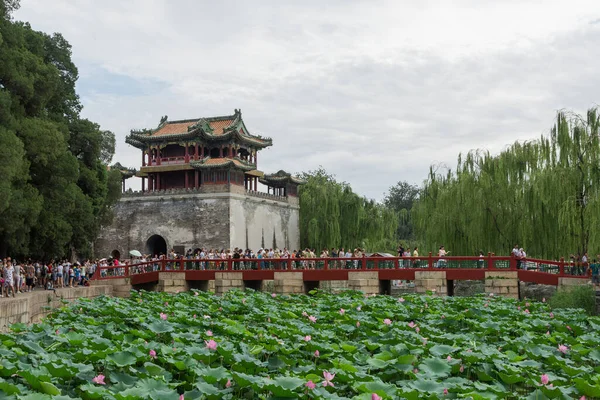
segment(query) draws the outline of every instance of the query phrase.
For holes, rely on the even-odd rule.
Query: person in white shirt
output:
[[[446,251],[444,246],[443,245],[439,247],[438,257],[440,257],[440,259],[438,261],[437,266],[438,268],[442,268],[446,264],[446,260],[442,259],[447,255],[447,251]]]
[[[522,249],[524,248],[520,248],[519,251],[519,256],[523,270],[527,270],[527,263],[528,262],[524,261],[526,257],[526,252]]]

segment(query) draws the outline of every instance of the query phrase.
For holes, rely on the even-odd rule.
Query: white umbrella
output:
[[[139,251],[135,250],[132,250],[128,253],[131,255],[135,257],[142,257],[142,255]]]

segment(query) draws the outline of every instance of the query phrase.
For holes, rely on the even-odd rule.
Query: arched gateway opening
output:
[[[167,254],[167,245],[165,240],[162,236],[158,235],[153,235],[146,241],[146,252],[152,256],[156,255],[158,256]]]

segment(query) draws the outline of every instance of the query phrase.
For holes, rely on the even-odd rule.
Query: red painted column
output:
[[[198,144],[197,142],[195,145],[195,147],[194,160],[198,160],[199,153]]]
[[[160,174],[156,174],[156,190],[159,191],[160,189]]]
[[[205,157],[204,148],[204,144],[201,149],[201,158],[204,158]]]
[[[223,146],[221,146],[220,149],[220,158],[223,158]]]
[[[157,165],[161,165],[161,152],[160,148],[157,147],[156,151]]]
[[[143,149],[142,154],[142,166],[146,166],[146,153]]]
[[[185,163],[189,163],[189,144],[186,143],[185,148]]]
[[[197,170],[193,171],[195,172],[195,188],[198,188],[199,186],[199,171]]]

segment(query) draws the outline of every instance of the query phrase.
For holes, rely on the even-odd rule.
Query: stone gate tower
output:
[[[283,171],[272,174],[265,174],[257,169],[258,151],[272,145],[272,139],[250,134],[243,121],[240,110],[235,110],[234,115],[173,121],[163,117],[156,129],[132,130],[125,141],[142,151],[142,166],[136,176],[142,179],[142,192],[125,193],[115,207],[113,224],[103,229],[95,244],[95,254],[100,257],[124,257],[134,249],[146,254],[166,254],[171,248],[179,253],[200,248],[227,249],[240,248],[280,248],[297,249],[299,245],[299,219],[298,186],[304,182]],[[267,186],[267,192],[258,191],[258,181]]]

